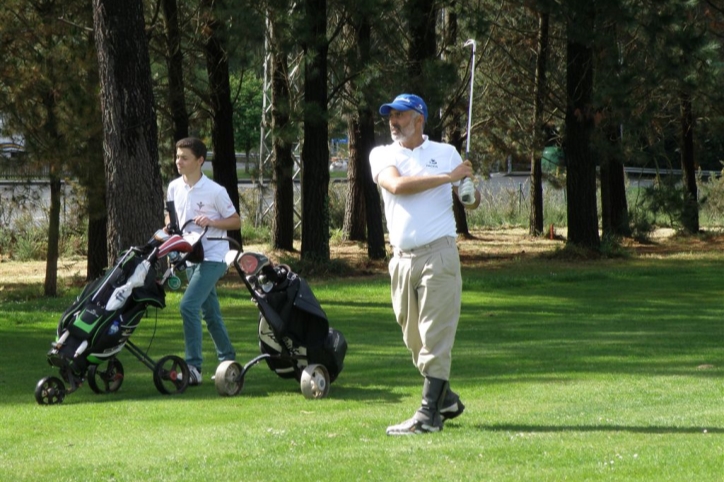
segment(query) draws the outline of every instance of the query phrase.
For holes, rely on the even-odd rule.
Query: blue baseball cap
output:
[[[395,110],[402,111],[413,110],[423,115],[425,121],[427,121],[428,115],[428,109],[423,99],[417,95],[411,94],[400,94],[391,103],[383,104],[379,109],[379,113],[385,116],[389,115],[390,111],[394,109]]]

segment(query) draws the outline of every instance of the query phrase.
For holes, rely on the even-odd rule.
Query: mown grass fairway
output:
[[[343,332],[350,346],[344,369],[325,400],[305,400],[294,381],[280,379],[263,364],[250,369],[241,396],[220,398],[209,378],[216,366],[209,337],[205,339],[204,384],[177,396],[163,396],[154,389],[151,372],[125,351],[120,356],[127,376],[118,394],[95,395],[86,385],[56,406],[37,406],[32,392],[38,379],[57,373],[44,361],[58,318],[74,295],[50,300],[21,298],[10,284],[0,295],[0,480],[17,481],[213,481],[397,481],[420,480],[479,481],[721,481],[724,467],[724,340],[721,255],[712,253],[574,263],[537,258],[494,260],[464,272],[463,313],[455,346],[452,383],[468,407],[463,417],[449,422],[441,434],[402,438],[385,436],[385,428],[410,416],[419,404],[421,380],[410,363],[391,313],[387,278],[384,274],[351,279],[309,281],[334,326]],[[257,310],[230,274],[221,286],[225,317],[242,364],[257,354]],[[166,354],[183,355],[183,340],[177,311],[179,294],[169,293],[165,311],[151,311],[131,339],[157,359]]]

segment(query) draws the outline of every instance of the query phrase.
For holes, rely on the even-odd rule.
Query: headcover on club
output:
[[[191,263],[201,263],[204,259],[204,249],[201,240],[206,231],[205,227],[203,233],[195,232],[189,232],[184,234],[183,236],[186,241],[190,243],[191,247],[188,254],[185,259]]]
[[[178,235],[172,235],[159,247],[158,256],[160,258],[164,257],[169,253],[174,251],[179,252],[190,252],[192,249],[192,245],[187,240],[182,237]]]
[[[237,256],[238,256],[239,252],[238,250],[231,250],[226,253],[224,260],[227,265],[227,267],[231,267],[233,266]]]
[[[261,269],[270,264],[269,259],[263,254],[252,252],[244,252],[239,259],[239,265],[246,275],[256,275]]]

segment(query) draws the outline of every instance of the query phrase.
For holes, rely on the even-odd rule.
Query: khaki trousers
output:
[[[451,365],[451,355],[460,314],[462,282],[459,256],[454,237],[443,237],[425,246],[405,251],[394,249],[394,254],[389,264],[392,303],[397,322],[402,330],[404,343],[411,352],[413,363],[423,376],[449,380]]]

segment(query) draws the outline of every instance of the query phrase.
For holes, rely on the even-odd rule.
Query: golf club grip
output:
[[[461,179],[460,184],[458,190],[460,200],[463,204],[467,205],[471,204],[475,202],[475,190],[472,179],[465,177]]]
[[[175,202],[170,200],[166,202],[166,209],[168,213],[169,217],[169,224],[167,228],[170,234],[180,234],[180,231],[178,223],[178,219],[177,214],[175,210]]]

